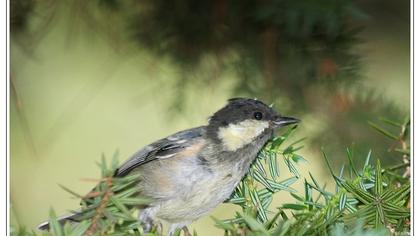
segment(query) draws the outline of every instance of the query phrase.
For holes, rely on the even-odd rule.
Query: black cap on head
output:
[[[234,98],[228,100],[228,104],[216,112],[210,119],[207,128],[207,136],[219,143],[220,139],[218,136],[220,130],[232,124],[249,126],[250,129],[263,127],[264,129],[268,129],[272,132],[263,132],[258,135],[263,135],[272,134],[275,129],[286,125],[299,122],[299,120],[291,117],[286,117],[282,116],[276,112],[269,106],[259,100],[246,98]],[[246,123],[239,124],[245,121],[247,121]],[[261,123],[257,122],[261,120]]]
[[[243,98],[233,98],[228,100],[228,104],[212,115],[211,119],[210,117],[207,133],[210,137],[216,139],[219,128],[228,126],[230,124],[236,124],[246,120],[250,120],[273,121],[277,117],[281,117],[275,111],[264,103],[255,99]]]
[[[261,120],[271,120],[278,115],[274,110],[262,102],[258,100],[254,99],[242,98],[233,98],[228,100],[228,104],[224,107],[218,111],[210,118],[209,125],[212,126],[222,127],[231,124],[238,123],[242,121],[250,119]]]

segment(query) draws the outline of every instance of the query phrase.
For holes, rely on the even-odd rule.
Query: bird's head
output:
[[[207,135],[216,142],[222,144],[225,149],[229,151],[235,151],[258,139],[265,138],[267,139],[271,137],[276,129],[287,125],[299,122],[299,120],[295,118],[282,116],[264,103],[255,99],[239,98],[228,99],[228,104],[217,112],[210,118],[208,127],[207,128]]]

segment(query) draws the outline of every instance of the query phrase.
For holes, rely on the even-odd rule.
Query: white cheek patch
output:
[[[234,151],[250,143],[264,131],[269,125],[268,121],[246,120],[236,124],[231,124],[226,127],[219,128],[218,134],[218,138],[222,141],[223,146],[230,151]]]

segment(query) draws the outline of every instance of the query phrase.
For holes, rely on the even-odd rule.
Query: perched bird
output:
[[[146,206],[141,206],[139,218],[143,225],[145,231],[149,231],[154,224],[161,220],[165,220],[171,224],[168,235],[173,235],[176,229],[181,228],[188,234],[187,225],[207,214],[231,196],[236,187],[249,169],[251,164],[265,144],[272,136],[276,129],[289,124],[298,123],[298,119],[280,115],[271,108],[262,102],[254,99],[240,98],[229,99],[227,105],[211,116],[207,125],[181,131],[146,146],[136,153],[116,170],[115,177],[122,177],[135,173],[139,175],[138,185],[141,195],[151,198],[152,202]],[[72,220],[73,214],[60,219],[59,221]],[[38,226],[42,229],[48,228],[48,222]]]

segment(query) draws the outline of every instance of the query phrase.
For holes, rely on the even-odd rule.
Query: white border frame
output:
[[[6,105],[1,109],[0,120],[0,152],[5,155],[1,162],[5,168],[6,172],[0,172],[0,191],[5,189],[5,194],[0,194],[0,207],[2,214],[0,214],[0,229],[5,229],[5,235],[10,235],[10,202],[9,155],[10,138],[9,129],[9,97],[10,59],[10,37],[9,32],[10,0],[6,0],[4,5],[5,9],[1,10],[1,14],[6,14],[1,17],[0,31],[5,33],[5,37],[0,37],[0,45],[5,45],[5,47],[0,47],[1,56],[0,63],[4,66],[3,81],[0,85],[0,103]],[[420,126],[416,125],[416,118],[420,116],[419,109],[416,109],[420,102],[414,102],[420,98],[415,96],[415,90],[420,91],[419,82],[414,84],[414,77],[415,75],[414,68],[420,66],[419,62],[415,60],[414,56],[416,52],[420,56],[420,47],[415,47],[414,42],[415,36],[420,34],[420,17],[414,18],[415,12],[420,13],[420,4],[414,4],[414,0],[411,0],[411,26],[410,24],[411,40],[410,61],[411,67],[410,72],[411,80],[410,78],[411,118],[411,174],[412,178],[411,205],[411,235],[416,235],[416,232],[420,232],[420,223],[415,224],[415,213],[420,200],[420,194],[414,194],[414,189],[420,189],[420,182],[415,180],[417,176],[415,173],[415,146],[420,147],[419,139],[415,139],[415,134],[420,132]]]

